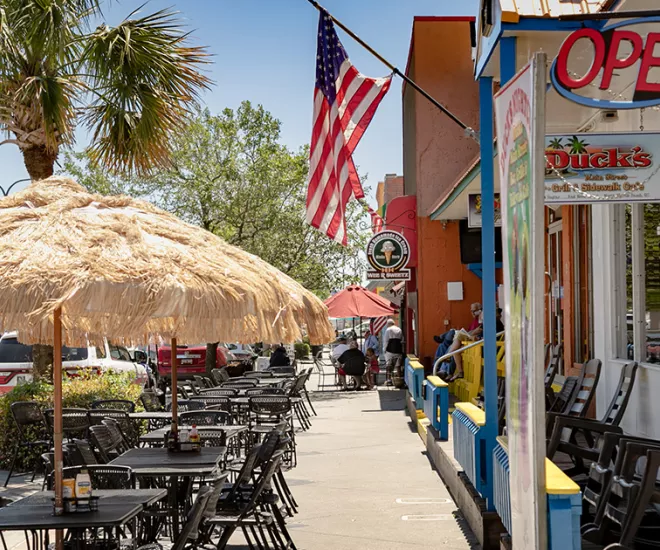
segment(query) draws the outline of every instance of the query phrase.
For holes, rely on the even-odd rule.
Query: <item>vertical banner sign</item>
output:
[[[545,407],[543,385],[543,326],[544,216],[543,205],[546,62],[545,54],[538,53],[495,97],[495,108],[501,189],[504,278],[508,447],[509,451],[512,524],[512,541],[514,550],[547,549],[545,474]]]

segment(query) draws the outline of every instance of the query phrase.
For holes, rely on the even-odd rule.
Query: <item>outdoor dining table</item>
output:
[[[143,411],[141,412],[136,412],[128,413],[129,418],[136,420],[171,420],[172,416],[172,413],[167,411]]]
[[[194,477],[205,477],[217,472],[227,453],[227,447],[203,447],[197,452],[173,452],[164,447],[156,448],[151,447],[133,448],[113,460],[108,464],[130,467],[137,478],[169,478],[168,496],[172,513],[173,539],[179,535],[179,479],[184,478],[190,481]]]
[[[57,516],[53,513],[52,492],[48,497],[40,496],[32,499],[32,503],[28,502],[21,505],[19,501],[0,509],[0,533],[7,531],[30,531],[32,535],[32,549],[41,548],[45,550],[49,548],[50,531],[72,530],[72,543],[74,548],[79,548],[83,546],[83,541],[80,536],[83,531],[90,529],[115,529],[134,521],[144,508],[143,504],[137,501],[122,501],[112,500],[106,503],[99,502],[99,509],[95,511],[69,513]]]
[[[165,489],[155,488],[157,489],[132,489],[128,490],[120,489],[94,490],[92,495],[99,498],[99,507],[126,504],[138,504],[142,506],[147,507],[164,498],[168,494]],[[54,491],[40,491],[9,504],[9,507],[44,506],[52,506],[52,501],[54,497]],[[1,514],[5,507],[0,510]]]
[[[234,438],[247,431],[248,427],[244,425],[217,425],[215,426],[198,426],[199,433],[201,441],[204,442],[208,435],[215,432],[223,435],[225,443]],[[171,430],[171,425],[148,432],[140,437],[140,442],[150,444],[164,444],[164,438],[166,433]],[[191,429],[191,426],[187,426],[183,425],[178,427],[179,430]]]

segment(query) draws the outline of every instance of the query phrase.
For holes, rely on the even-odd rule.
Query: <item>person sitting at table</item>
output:
[[[269,363],[269,367],[283,367],[290,366],[290,359],[285,348],[281,344],[271,354]]]
[[[355,340],[351,340],[348,345],[348,350],[344,351],[337,361],[341,365],[338,371],[340,384],[343,389],[347,389],[346,380],[346,376],[352,376],[356,384],[356,390],[360,389],[362,380],[365,370],[365,356],[359,348],[358,344]]]

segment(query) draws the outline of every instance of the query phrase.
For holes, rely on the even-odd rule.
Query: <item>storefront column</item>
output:
[[[646,310],[645,259],[644,224],[644,204],[636,203],[631,205],[631,236],[632,258],[632,298],[633,320],[634,329],[633,334],[634,360],[638,362],[646,361]]]
[[[479,81],[480,103],[480,139],[482,214],[482,285],[484,356],[484,392],[486,424],[484,435],[486,448],[482,456],[492,457],[498,433],[498,416],[495,312],[496,306],[494,199],[493,130],[494,121],[493,112],[493,77],[481,77]],[[482,496],[486,499],[488,510],[494,510],[493,487],[493,460],[485,460],[486,481]]]

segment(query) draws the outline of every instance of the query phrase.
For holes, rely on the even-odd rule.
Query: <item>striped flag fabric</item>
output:
[[[375,335],[379,335],[380,333],[386,325],[389,317],[380,317],[371,319],[370,324],[370,332]]]
[[[306,219],[309,224],[337,242],[345,246],[347,242],[345,211],[350,199],[363,199],[364,193],[352,157],[353,152],[373,117],[378,106],[390,87],[391,76],[384,78],[370,78],[360,74],[350,61],[337,35],[331,18],[327,11],[321,9],[317,36],[316,79],[314,94],[313,127],[310,148],[309,182],[306,206]]]
[[[379,211],[374,210],[370,207],[368,207],[368,213],[371,219],[371,225],[372,233],[377,233],[383,230],[384,223],[384,219],[382,217],[378,212]]]

